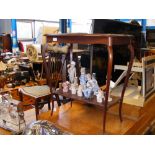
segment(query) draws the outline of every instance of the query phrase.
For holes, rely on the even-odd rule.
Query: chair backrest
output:
[[[45,72],[47,81],[47,83],[51,89],[52,92],[52,90],[57,88],[59,82],[63,80],[63,76],[66,76],[64,75],[63,75],[63,71],[66,59],[66,57],[67,53],[57,52],[56,52],[52,50],[51,51],[48,44],[47,44],[42,47],[42,55],[44,67]]]

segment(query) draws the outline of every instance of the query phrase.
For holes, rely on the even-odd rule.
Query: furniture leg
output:
[[[56,93],[55,95],[58,106],[61,106],[60,100],[58,95]]]
[[[50,100],[50,96],[48,99],[48,110],[51,110]]]
[[[93,60],[93,45],[90,45],[90,73],[92,76],[92,72]]]
[[[132,67],[133,62],[134,58],[134,49],[131,43],[130,44],[128,47],[130,51],[130,62],[129,63],[127,72],[124,84],[123,89],[121,95],[119,107],[119,113],[120,121],[122,121],[122,106],[124,94],[128,83],[128,81]]]
[[[112,42],[111,44],[112,40],[110,39],[109,38],[108,53],[108,66],[107,75],[106,90],[105,101],[105,105],[103,111],[103,134],[105,131],[106,118],[107,108],[108,100],[109,92],[110,82],[112,70],[113,56]]]
[[[35,102],[35,110],[36,116],[36,120],[38,120],[39,111],[37,99]]]
[[[53,115],[54,107],[54,100],[52,98],[52,105],[51,116]]]
[[[51,109],[50,100],[48,103],[48,110],[50,110]]]
[[[78,57],[78,54],[76,52],[74,55],[76,64],[77,72],[77,77],[81,76],[80,75],[80,65]]]

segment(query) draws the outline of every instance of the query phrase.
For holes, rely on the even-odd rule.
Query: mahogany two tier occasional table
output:
[[[78,97],[77,95],[73,95],[69,92],[67,93],[63,93],[62,90],[58,90],[54,93],[58,93],[56,94],[73,99],[78,100],[91,104],[98,106],[100,106],[103,110],[103,133],[105,133],[106,119],[106,115],[108,108],[117,103],[119,103],[119,113],[120,121],[122,121],[122,104],[124,95],[127,85],[129,77],[133,62],[134,56],[134,49],[133,44],[134,38],[132,35],[118,34],[89,34],[75,33],[71,33],[69,34],[46,34],[47,43],[55,42],[60,43],[70,43],[71,46],[70,47],[68,53],[69,51],[71,56],[72,55],[72,51],[73,43],[84,44],[102,44],[106,45],[108,52],[108,60],[107,77],[105,95],[105,100],[101,103],[97,103],[96,98],[94,97],[91,99],[86,99],[83,97]],[[108,102],[109,91],[111,75],[112,71],[113,57],[113,45],[117,45],[119,46],[123,45],[127,45],[129,49],[130,53],[130,59],[126,76],[123,88],[121,94],[121,96],[117,98],[115,96],[111,102]]]

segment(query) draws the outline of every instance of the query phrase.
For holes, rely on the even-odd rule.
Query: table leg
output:
[[[122,121],[122,106],[124,94],[128,83],[129,78],[133,63],[134,57],[134,49],[131,43],[128,47],[130,51],[130,62],[129,63],[127,72],[124,84],[121,95],[119,107],[119,113],[120,121]]]
[[[77,77],[80,77],[80,65],[78,57],[78,53],[74,53],[73,56],[74,54],[74,58],[76,63],[76,67]]]
[[[54,101],[52,97],[52,105],[51,116],[53,115],[54,109]]]
[[[103,134],[105,131],[106,118],[107,108],[108,101],[109,91],[110,83],[112,70],[113,58],[113,51],[112,46],[108,46],[108,66],[107,75],[106,90],[105,101],[105,105],[103,111]]]
[[[69,48],[70,58],[70,64],[73,60],[73,44],[71,44]]]
[[[93,60],[93,45],[90,45],[90,73],[92,76],[92,72]]]

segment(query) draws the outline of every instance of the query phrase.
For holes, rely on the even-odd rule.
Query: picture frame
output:
[[[155,91],[155,55],[152,56],[144,57],[143,62],[144,73],[142,74],[144,74],[143,79],[144,83],[143,84],[143,92],[146,99],[151,93]]]

